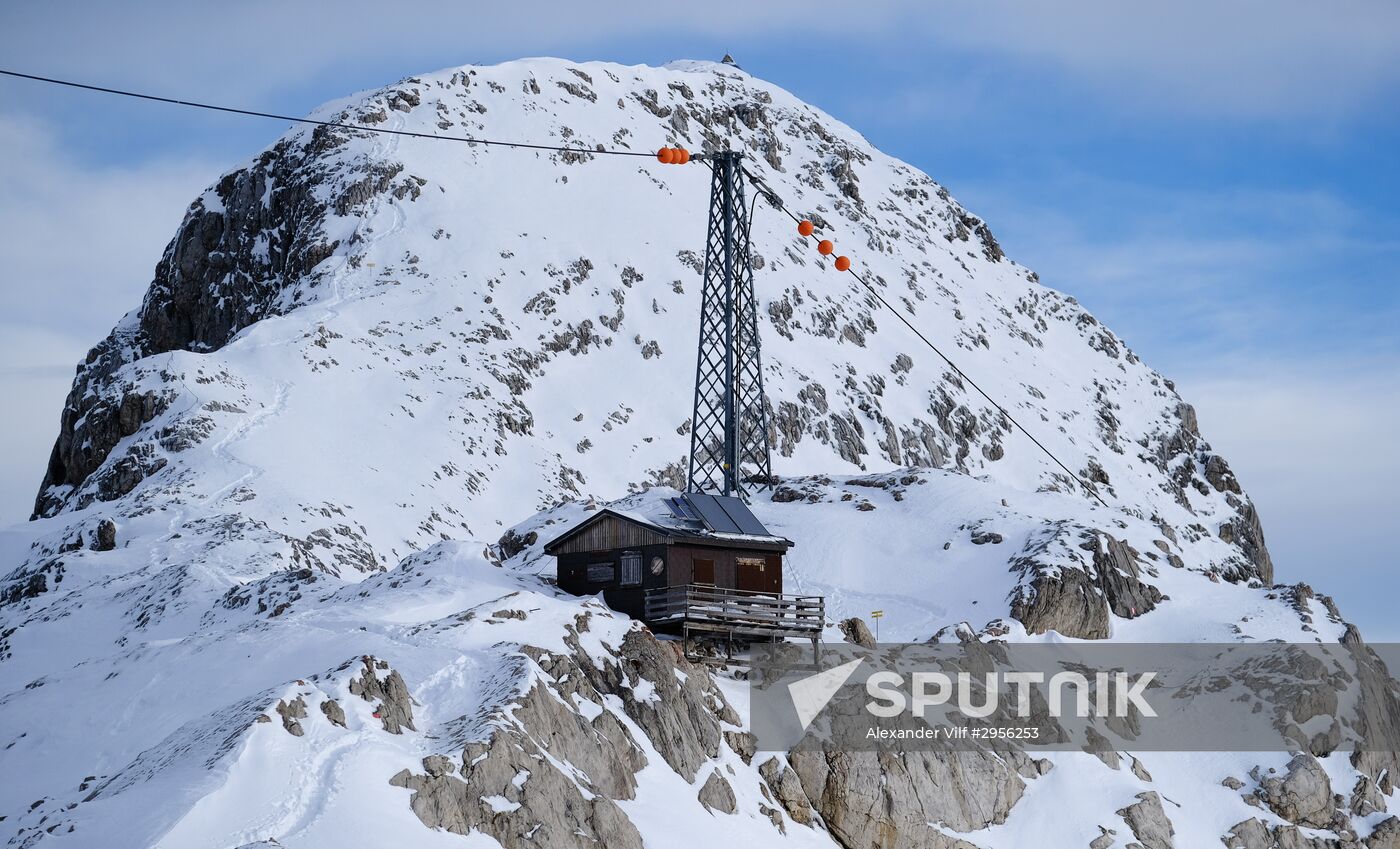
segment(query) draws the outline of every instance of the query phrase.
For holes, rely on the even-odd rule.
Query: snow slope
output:
[[[731,66],[691,61],[655,68],[537,59],[428,74],[322,106],[313,117],[419,132],[552,142],[578,148],[565,154],[297,127],[194,200],[144,299],[80,365],[32,522],[0,531],[0,665],[6,672],[0,764],[0,832],[12,845],[229,846],[276,838],[283,845],[514,845],[543,806],[535,785],[590,801],[590,817],[559,829],[615,827],[611,798],[647,845],[704,845],[720,827],[754,843],[832,844],[841,835],[773,801],[774,784],[719,731],[742,731],[712,694],[706,715],[689,715],[635,668],[664,665],[627,621],[550,589],[543,538],[599,501],[680,482],[690,410],[709,172],[590,152],[597,145],[648,151],[668,143],[741,149],[798,214],[811,217],[973,377],[1097,488],[1110,507],[1098,506],[871,299],[809,251],[784,217],[759,207],[752,234],[779,491],[755,509],[772,529],[795,540],[788,581],[826,596],[840,617],[886,608],[883,638],[923,639],[961,624],[1014,639],[1340,639],[1345,624],[1309,591],[1277,589],[1254,507],[1173,388],[1077,304],[1004,256],[987,226],[924,174],[872,148],[854,129]],[[1057,757],[1050,775],[1027,780],[1023,801],[985,822],[936,827],[906,845],[936,845],[946,827],[979,846],[1018,846],[1076,798],[1062,846],[1085,845],[1146,787],[1190,806],[1191,846],[1261,813],[1218,784],[1261,760],[1185,755],[1159,758],[1155,784],[1087,757]],[[421,763],[430,754],[457,759],[480,741],[533,739],[541,720],[607,729],[608,751],[645,760],[627,797],[589,770],[540,754],[551,769],[493,792],[471,838],[426,829],[456,786]],[[391,734],[374,698],[351,692],[364,656],[387,662],[412,693],[415,728]],[[1071,622],[1052,604],[1057,590],[1107,568],[1139,604],[1094,597],[1088,618]],[[670,749],[647,723],[677,714],[701,730],[704,768]],[[737,814],[716,813],[696,797],[709,772],[727,777]],[[744,686],[680,664],[675,680],[691,676],[741,708]],[[540,654],[570,657],[572,676],[552,677]],[[562,692],[590,674],[600,700]],[[1328,762],[1339,787],[1359,774],[1345,761]],[[104,521],[115,524],[115,548],[93,547]],[[343,728],[320,711],[331,698],[346,712]],[[283,712],[300,696],[309,717],[283,720]],[[1093,550],[1124,552],[1107,567]]]

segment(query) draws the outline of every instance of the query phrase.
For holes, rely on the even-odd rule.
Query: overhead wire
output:
[[[289,123],[477,145],[548,151],[655,158],[655,153],[597,147],[592,148],[564,146],[467,136],[445,135],[293,116],[187,100],[1,69],[0,75],[81,90],[236,115],[285,121]],[[999,402],[978,384],[899,310],[895,307],[861,274],[851,266],[845,269],[882,305],[894,315],[961,378],[998,410],[1039,449],[1106,508],[1110,506],[1092,485],[1062,461]],[[744,172],[758,191],[754,196],[747,225],[751,230],[754,210],[760,192],[773,206],[796,222],[801,223],[774,190],[761,178],[745,167]],[[703,161],[703,157],[696,155],[695,160]]]
[[[997,409],[1041,451],[1074,480],[1080,484],[1093,498],[1106,508],[1111,507],[1090,483],[1069,467],[1011,414],[1006,408],[969,376],[901,311],[892,305],[866,278],[852,267],[847,267],[844,272],[851,275],[882,305],[887,309],[948,365],[957,375]],[[779,202],[771,204],[798,224],[802,222],[763,180],[746,168],[745,174],[765,196]],[[804,243],[812,237],[803,236]]]
[[[0,69],[0,75],[82,90],[230,114],[279,120],[292,123],[383,134],[491,146],[550,151],[653,158],[655,153],[605,148],[588,148],[419,132],[286,115],[186,100],[71,81]]]

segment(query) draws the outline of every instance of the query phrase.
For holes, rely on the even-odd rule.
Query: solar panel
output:
[[[687,493],[684,498],[700,517],[708,529],[714,532],[769,536],[769,532],[740,500],[734,497],[713,495],[700,493]]]
[[[740,499],[734,497],[716,496],[716,502],[720,505],[739,528],[740,533],[753,535],[770,536],[769,532]]]
[[[718,503],[715,496],[701,493],[688,493],[685,498],[700,516],[706,527],[713,532],[726,533],[739,533],[738,527]]]
[[[668,503],[677,517],[683,520],[695,522],[703,522],[702,518],[686,500],[684,497],[674,497],[667,500]]]

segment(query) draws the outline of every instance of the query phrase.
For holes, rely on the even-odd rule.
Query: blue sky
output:
[[[1333,594],[1370,639],[1400,639],[1393,610],[1400,582],[1390,531],[1400,516],[1400,451],[1392,434],[1400,409],[1400,109],[1400,5],[1388,2],[1179,2],[1155,8],[1118,2],[1015,3],[712,4],[657,15],[655,4],[377,4],[348,0],[334,6],[253,1],[244,3],[7,4],[0,13],[0,64],[19,70],[300,115],[328,99],[438,67],[546,54],[638,64],[733,53],[740,64],[854,125],[879,147],[925,170],[988,222],[1011,256],[1082,301],[1197,404],[1205,436],[1229,458],[1260,508],[1281,581],[1306,580]],[[0,80],[0,390],[11,400],[0,470],[0,522],[24,518],[38,482],[74,363],[139,297],[186,204],[201,188],[281,134],[279,123],[218,116]]]

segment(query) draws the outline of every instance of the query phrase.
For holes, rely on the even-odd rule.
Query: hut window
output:
[[[765,570],[766,564],[764,558],[740,557],[737,560],[737,566],[744,568],[755,569],[760,572]]]
[[[642,558],[640,552],[625,552],[621,559],[621,585],[636,585],[641,583]]]
[[[615,566],[612,562],[590,563],[587,569],[587,580],[591,583],[598,583],[611,582],[616,578]]]

